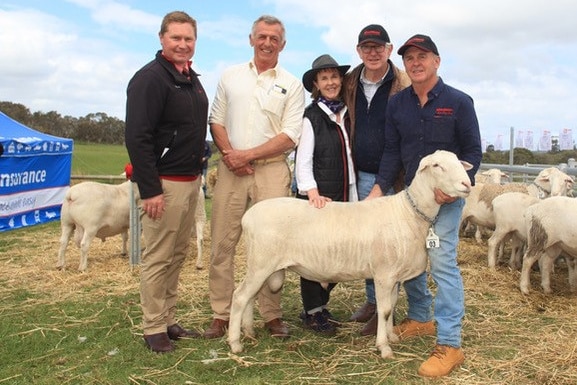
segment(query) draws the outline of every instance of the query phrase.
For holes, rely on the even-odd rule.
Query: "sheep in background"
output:
[[[482,226],[491,229],[495,228],[492,203],[494,198],[506,192],[520,192],[541,198],[552,195],[565,195],[566,188],[565,173],[554,167],[542,170],[530,184],[518,183],[511,183],[503,185],[491,184],[482,184],[473,186],[471,193],[467,199],[464,207],[461,222],[467,221],[478,226]],[[482,244],[482,239],[476,234],[476,239],[478,243]],[[559,175],[563,175],[562,179]]]
[[[550,280],[550,272],[554,261],[560,254],[564,255],[567,262],[570,288],[573,292],[577,291],[577,271],[576,267],[577,249],[577,228],[574,221],[577,216],[577,199],[561,196],[555,196],[544,200],[529,207],[525,212],[527,247],[523,260],[520,282],[520,290],[525,294],[529,293],[531,267],[537,260],[542,259],[541,284],[545,293],[551,293]]]
[[[215,167],[208,171],[207,175],[207,179],[205,182],[207,186],[206,192],[206,197],[211,198],[214,190],[214,188],[217,182],[218,176],[217,171],[217,167]]]
[[[204,177],[201,184],[197,202],[195,213],[195,236],[197,249],[196,268],[200,270],[204,268],[203,261],[203,250],[204,230],[207,219],[205,205],[205,197],[203,189],[203,185],[206,183]]]
[[[512,237],[512,247],[509,265],[512,269],[519,269],[521,265],[522,248],[526,242],[526,234],[527,230],[524,218],[524,213],[528,207],[541,201],[538,197],[516,192],[505,193],[492,200],[495,229],[488,241],[488,267],[495,268],[497,257],[497,249],[507,238]],[[563,196],[571,194],[574,182],[572,177],[555,168],[548,173],[549,182],[551,186],[550,194],[554,196],[558,195]]]
[[[507,178],[508,180],[509,175],[496,168],[492,168],[484,171],[480,171],[475,174],[475,186],[467,199],[475,200],[475,198],[482,189],[479,185],[488,183],[497,184],[501,184],[502,180]],[[462,232],[467,233],[471,231],[471,229],[475,230],[475,239],[479,242],[482,238],[482,230],[481,226],[476,226],[472,224],[467,220],[463,220],[461,224],[461,228],[464,228]]]
[[[438,188],[450,196],[466,197],[470,191],[471,181],[466,171],[472,167],[469,163],[459,161],[455,155],[446,151],[438,151],[423,158],[412,183],[407,189],[395,195],[356,202],[332,202],[322,209],[313,208],[307,201],[290,198],[275,198],[262,201],[251,207],[242,218],[243,233],[246,245],[247,269],[245,278],[234,292],[229,321],[228,342],[233,353],[242,352],[241,335],[241,323],[246,335],[253,336],[253,300],[263,284],[268,284],[273,291],[281,290],[286,268],[308,279],[320,282],[339,282],[359,279],[374,278],[375,282],[378,313],[378,325],[376,345],[384,359],[394,355],[388,341],[397,342],[398,338],[393,332],[392,316],[398,293],[398,283],[412,278],[423,272],[427,265],[426,237],[431,226],[430,218],[435,218],[441,206],[435,202],[434,189]]]
[[[477,172],[475,175],[475,184],[480,183],[488,183],[501,184],[502,179],[508,179],[509,175],[496,168],[486,170]]]
[[[103,241],[107,238],[118,234],[122,234],[122,255],[126,255],[129,224],[129,214],[130,180],[118,185],[113,185],[87,181],[74,185],[67,192],[61,208],[61,234],[57,268],[65,269],[65,252],[73,232],[75,244],[80,248],[80,258],[79,271],[85,271],[87,267],[88,252],[90,244],[96,236]]]

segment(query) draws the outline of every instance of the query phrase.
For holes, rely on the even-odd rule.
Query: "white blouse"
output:
[[[315,144],[315,138],[313,129],[310,121],[306,116],[303,120],[303,125],[302,132],[295,158],[295,173],[298,190],[301,195],[306,195],[308,190],[318,188],[313,173],[313,156]],[[336,123],[341,131],[345,139],[347,156],[347,160],[349,175],[349,193],[350,201],[358,201],[358,195],[356,187],[356,180],[351,151],[350,141],[344,125],[344,117],[347,110],[346,106],[338,112],[340,123],[337,123],[337,115],[332,112],[325,104],[319,102],[318,104],[322,111],[326,113],[332,121]]]

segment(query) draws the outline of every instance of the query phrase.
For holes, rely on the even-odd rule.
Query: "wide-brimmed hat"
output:
[[[312,63],[312,68],[303,74],[302,81],[304,86],[307,91],[312,92],[313,87],[313,83],[315,79],[317,72],[323,69],[336,68],[343,77],[350,67],[350,65],[339,65],[329,54],[324,54],[315,59]]]

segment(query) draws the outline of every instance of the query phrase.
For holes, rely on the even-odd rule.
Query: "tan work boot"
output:
[[[440,377],[445,376],[452,372],[457,367],[463,363],[465,359],[464,354],[462,349],[443,345],[436,345],[436,346],[428,360],[423,363],[418,370],[419,375],[427,377]]]
[[[436,335],[436,328],[433,321],[421,322],[406,318],[398,325],[394,327],[393,331],[401,340],[417,336],[432,336]]]

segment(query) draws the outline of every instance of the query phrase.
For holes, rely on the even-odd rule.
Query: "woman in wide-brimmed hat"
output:
[[[314,60],[311,69],[303,74],[303,84],[305,89],[311,93],[312,103],[305,108],[302,133],[296,153],[295,170],[298,191],[296,197],[307,200],[316,208],[321,209],[330,201],[357,201],[357,197],[354,167],[352,159],[349,138],[349,122],[346,105],[343,101],[343,83],[344,75],[350,67],[349,65],[340,65],[329,55],[324,54]],[[331,335],[336,332],[336,323],[326,307],[329,300],[330,292],[336,285],[331,283],[326,289],[316,282],[301,278],[301,293],[304,309],[301,315],[304,327],[320,333]]]

